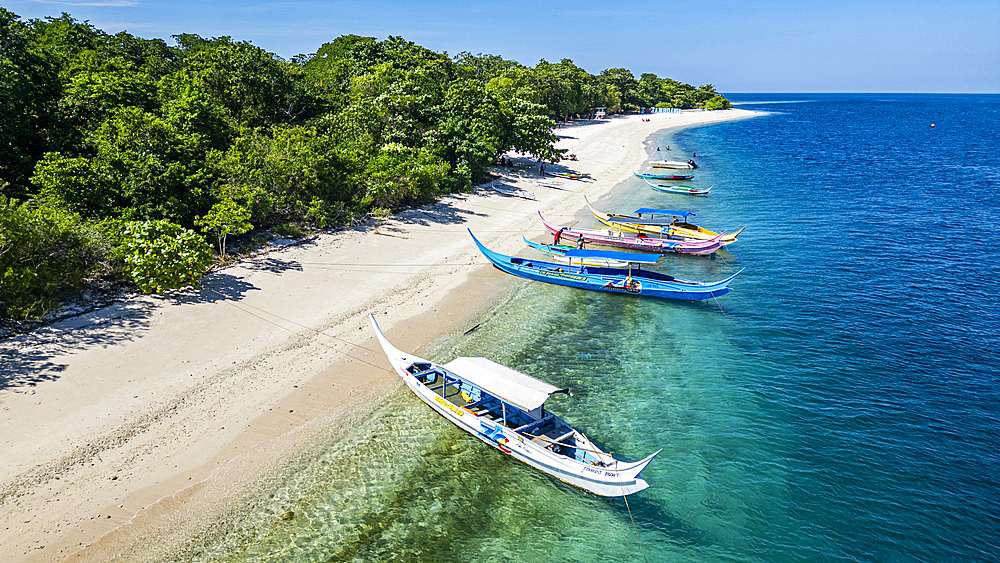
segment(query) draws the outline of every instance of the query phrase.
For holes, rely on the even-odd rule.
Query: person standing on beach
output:
[[[544,175],[545,171],[545,164],[543,161],[540,165],[540,175]]]

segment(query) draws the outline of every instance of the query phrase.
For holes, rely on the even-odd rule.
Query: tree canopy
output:
[[[729,102],[709,85],[696,87],[646,73],[637,78],[626,68],[613,68],[592,75],[568,59],[528,66],[493,55],[437,53],[400,37],[376,38],[346,34],[320,46],[315,53],[286,60],[246,42],[227,37],[204,38],[193,34],[174,34],[174,47],[160,39],[144,39],[124,32],[111,35],[67,15],[27,21],[0,7],[0,208],[0,278],[0,317],[35,317],[96,271],[138,280],[126,241],[158,224],[157,237],[175,237],[183,245],[194,239],[190,229],[210,223],[216,236],[281,225],[336,226],[373,212],[427,202],[444,193],[466,189],[486,179],[488,166],[512,149],[552,163],[560,159],[553,132],[557,119],[590,114],[599,106],[611,114],[645,107],[726,108]],[[171,286],[143,269],[141,286],[159,291]],[[232,225],[220,219],[222,210],[241,219]],[[45,253],[43,243],[63,250]]]

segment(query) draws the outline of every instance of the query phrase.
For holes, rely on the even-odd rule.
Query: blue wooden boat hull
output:
[[[701,300],[722,296],[733,290],[728,285],[740,272],[718,282],[708,283],[685,280],[654,272],[613,268],[586,266],[568,266],[563,264],[509,256],[489,250],[469,231],[470,235],[484,256],[500,270],[522,278],[583,289],[678,300]]]

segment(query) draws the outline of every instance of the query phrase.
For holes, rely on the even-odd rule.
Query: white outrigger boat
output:
[[[655,161],[650,161],[650,165],[654,168],[681,169],[696,169],[699,167],[692,159],[687,162],[660,160]]]
[[[394,369],[414,394],[447,419],[491,446],[539,470],[565,482],[598,495],[611,497],[628,495],[645,489],[649,486],[638,474],[660,451],[638,462],[623,462],[602,451],[585,436],[545,409],[544,403],[554,392],[571,395],[567,389],[562,389],[482,357],[459,357],[444,365],[439,365],[396,349],[385,338],[373,316],[368,315],[380,344]]]

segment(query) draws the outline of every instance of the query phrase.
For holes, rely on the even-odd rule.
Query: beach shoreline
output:
[[[535,162],[515,157],[518,168],[502,169],[503,183],[536,193],[537,201],[505,196],[490,189],[442,197],[438,203],[400,213],[381,225],[323,235],[311,242],[271,253],[207,276],[198,292],[176,300],[143,296],[2,342],[7,370],[31,375],[0,389],[0,503],[3,507],[0,551],[7,561],[124,561],[153,559],[153,550],[169,550],[183,543],[192,531],[218,515],[317,436],[330,437],[333,426],[349,433],[353,422],[376,409],[379,397],[400,385],[374,340],[364,316],[375,312],[387,336],[402,349],[416,352],[443,334],[466,331],[477,317],[500,301],[516,280],[490,267],[468,238],[468,227],[491,249],[510,254],[522,250],[521,234],[538,235],[537,210],[552,218],[571,217],[584,207],[583,195],[594,201],[611,191],[646,160],[649,136],[664,130],[753,117],[756,111],[730,110],[627,117],[574,124],[557,130],[559,145],[578,158],[548,168],[588,174],[592,182],[565,180],[556,188],[531,183],[540,176]]]

